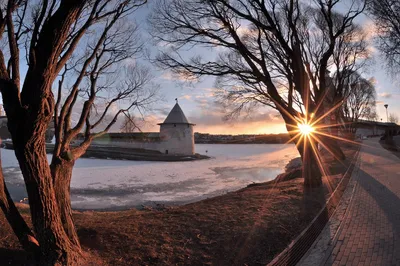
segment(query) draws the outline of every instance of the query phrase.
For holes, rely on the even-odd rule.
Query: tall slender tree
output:
[[[105,44],[114,41],[108,38],[108,33],[117,26],[116,22],[131,14],[147,1],[105,0],[45,0],[41,1],[9,0],[0,3],[0,38],[8,45],[0,50],[0,89],[16,156],[25,182],[29,200],[34,236],[16,210],[9,198],[6,186],[0,186],[0,204],[24,248],[33,247],[40,260],[39,265],[77,265],[83,263],[83,254],[74,229],[70,222],[69,181],[63,173],[69,171],[56,167],[66,161],[74,161],[94,136],[91,131],[95,123],[88,118],[93,111],[93,95],[97,95],[98,89],[95,83],[107,62],[107,55],[112,58],[111,63],[117,62],[114,52],[103,49]],[[90,85],[88,90],[78,91],[83,93],[88,92],[88,96],[84,102],[80,118],[74,128],[68,124],[63,128],[61,124],[69,121],[63,115],[69,116],[75,102],[78,98],[77,91],[72,88],[73,96],[68,98],[61,107],[59,99],[55,100],[51,87],[61,71],[68,68],[65,64],[71,60],[85,35],[100,29],[104,33],[93,37],[101,48],[92,54],[88,52],[85,61],[90,58],[89,67],[82,72]],[[57,147],[51,168],[47,160],[45,144],[45,132],[53,117],[59,130],[56,135]],[[69,141],[84,127],[86,139],[79,147],[71,148]],[[25,77],[21,77],[20,66],[24,64],[23,55],[25,55],[27,68]],[[124,96],[124,90],[130,90],[128,83],[121,92]],[[62,113],[53,114],[60,107]],[[89,44],[90,51],[94,47]],[[66,110],[63,114],[62,106]],[[2,177],[0,182],[4,184]]]

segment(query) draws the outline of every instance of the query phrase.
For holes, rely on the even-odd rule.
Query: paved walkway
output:
[[[323,265],[370,265],[378,266],[395,265],[400,265],[400,159],[390,152],[382,148],[376,138],[364,141],[360,156],[360,167],[354,176],[355,186],[354,194],[345,216],[337,233],[333,242],[333,246],[325,256],[323,261]]]

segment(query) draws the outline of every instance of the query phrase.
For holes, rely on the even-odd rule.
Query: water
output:
[[[207,154],[212,159],[187,162],[160,162],[138,161],[106,160],[82,158],[78,160],[74,168],[71,186],[71,198],[73,207],[80,209],[119,209],[153,203],[176,204],[190,202],[236,190],[254,182],[264,182],[274,179],[278,174],[283,172],[285,165],[293,158],[298,156],[295,146],[290,144],[196,144],[196,153]],[[12,151],[2,149],[3,169],[7,185],[14,200],[18,201],[26,197],[22,176],[18,168],[18,164]]]

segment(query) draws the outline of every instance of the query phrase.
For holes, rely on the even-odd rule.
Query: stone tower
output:
[[[164,122],[159,124],[160,126],[160,136],[161,140],[160,151],[166,154],[187,155],[192,155],[195,153],[194,142],[194,133],[193,128],[194,124],[190,123],[187,119],[185,115],[177,102],[168,115]]]

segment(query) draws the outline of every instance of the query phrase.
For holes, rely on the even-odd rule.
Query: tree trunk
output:
[[[74,161],[68,161],[61,158],[57,158],[53,157],[51,168],[52,175],[54,182],[54,188],[56,196],[57,203],[59,207],[60,211],[61,219],[64,229],[69,239],[75,246],[80,247],[79,239],[77,235],[73,220],[70,196],[70,184],[72,176],[72,172],[74,164]]]
[[[341,161],[345,160],[347,158],[346,157],[339,145],[338,141],[334,138],[338,138],[339,136],[338,118],[340,117],[339,111],[334,111],[330,117],[330,121],[331,125],[330,130],[330,135],[333,137],[321,136],[322,138],[321,139],[333,155],[336,160]]]
[[[23,136],[24,132],[20,132],[18,137],[13,136],[13,142],[16,156],[19,162],[22,173],[23,174],[28,194],[32,220],[36,234],[40,244],[41,256],[40,265],[78,265],[82,255],[80,246],[76,245],[70,241],[63,227],[53,185],[53,181],[45,150],[45,130],[48,123],[36,122],[34,127],[33,134],[28,134],[25,136],[31,136],[25,142]]]
[[[40,255],[39,244],[31,230],[23,218],[20,214],[13,201],[9,193],[5,183],[3,173],[1,168],[0,171],[0,207],[5,215],[6,218],[9,223],[22,246],[25,250],[33,254],[36,260]],[[0,169],[1,167],[1,159],[0,161]]]
[[[339,135],[339,128],[338,123],[339,111],[334,111],[327,117],[320,122],[326,125],[330,125],[328,128],[320,129],[322,134],[316,133],[318,138],[322,143],[321,147],[328,150],[329,153],[333,155],[334,159],[338,161],[342,161],[346,159],[346,157],[339,145],[338,141]],[[316,117],[321,117],[324,115],[321,108],[318,113]],[[334,108],[334,104],[330,104],[330,108]]]
[[[326,136],[319,136],[319,137],[323,143],[329,150],[330,154],[331,152],[332,154],[336,160],[341,161],[345,160],[346,158],[346,157],[339,145],[338,141],[330,137]]]
[[[308,137],[301,138],[296,136],[298,132],[293,132],[297,126],[293,120],[285,113],[281,111],[281,114],[285,122],[286,127],[290,137],[292,138],[301,157],[302,161],[302,175],[304,179],[304,187],[319,187],[322,183],[322,173],[318,165],[317,157],[318,155],[314,153],[318,152],[316,143],[314,143],[315,151],[313,149],[313,147]]]
[[[302,170],[302,175],[304,179],[304,186],[308,188],[318,187],[321,186],[322,182],[322,174],[320,168],[319,163],[317,159],[319,155],[314,152],[312,145],[309,140],[304,141],[298,145],[303,146],[302,153],[302,163],[303,167]],[[316,144],[314,144],[314,145],[316,149]]]

